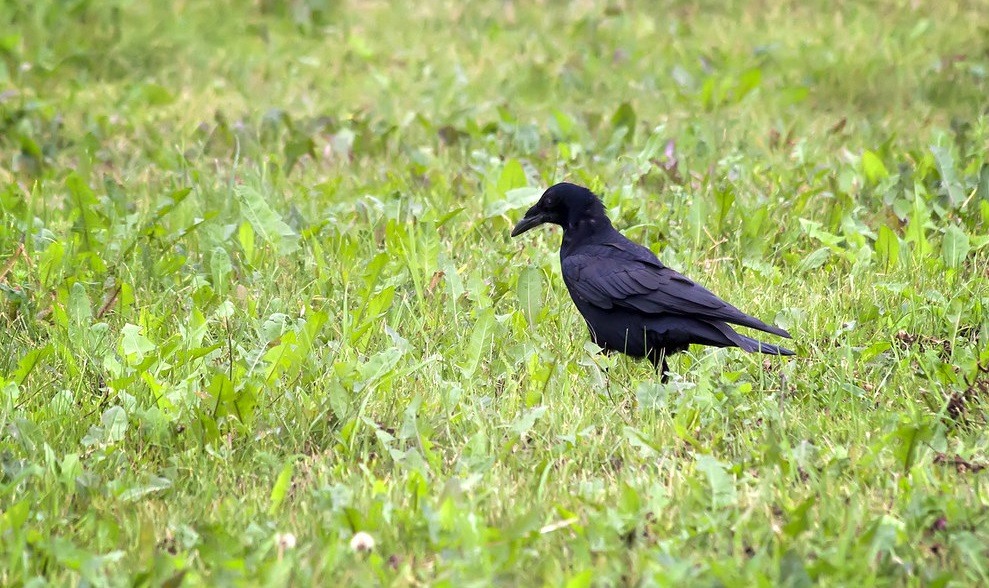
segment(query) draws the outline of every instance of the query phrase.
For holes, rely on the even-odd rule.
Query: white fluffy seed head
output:
[[[275,539],[278,547],[284,550],[296,548],[297,540],[294,534],[290,532],[284,533],[276,533]]]
[[[375,546],[375,540],[371,535],[363,531],[361,531],[354,534],[350,541],[350,547],[353,551],[363,553],[372,551]]]

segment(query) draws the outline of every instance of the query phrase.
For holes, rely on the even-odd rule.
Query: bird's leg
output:
[[[604,373],[606,388],[606,393],[610,401],[613,401],[610,388],[610,376],[609,372],[610,368],[609,362],[605,361],[605,366],[601,368]],[[599,354],[607,358],[611,355],[611,350],[602,346]],[[593,340],[597,343],[593,329],[591,329],[591,335]]]
[[[653,348],[649,354],[655,369],[660,373],[660,381],[664,384],[668,382],[669,378],[669,367],[667,361],[667,352],[666,348]]]

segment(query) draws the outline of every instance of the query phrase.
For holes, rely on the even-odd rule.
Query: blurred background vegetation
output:
[[[885,584],[968,585],[989,582],[986,403],[989,386],[989,12],[982,1],[479,2],[16,0],[0,4],[0,288],[3,298],[0,370],[0,585],[382,584],[735,585]],[[597,356],[559,278],[556,232],[546,230],[511,243],[507,230],[543,188],[561,179],[586,184],[601,194],[618,227],[739,307],[791,330],[800,358],[768,362],[729,351],[696,351],[677,359],[675,383],[662,387],[645,364]],[[372,553],[355,552],[348,541],[361,530],[377,541]]]

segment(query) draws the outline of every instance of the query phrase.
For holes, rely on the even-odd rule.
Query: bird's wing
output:
[[[711,293],[672,269],[648,264],[642,261],[616,258],[599,255],[573,254],[562,260],[562,271],[567,285],[582,299],[600,308],[626,307],[648,314],[668,313],[673,314],[686,314],[709,313],[727,305]]]
[[[786,336],[786,332],[747,315],[681,274],[665,266],[653,256],[644,256],[641,251],[610,245],[599,245],[585,248],[561,260],[564,280],[573,296],[602,309],[627,308],[646,314],[668,314],[720,320]]]

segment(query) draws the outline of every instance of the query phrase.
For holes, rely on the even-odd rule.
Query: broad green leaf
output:
[[[756,208],[747,210],[742,216],[742,232],[744,237],[745,251],[745,257],[752,259],[757,259],[762,256],[767,248],[769,240],[765,238],[764,232],[768,230],[769,222],[769,205],[764,205]]]
[[[662,449],[649,435],[644,432],[626,425],[623,429],[623,433],[629,444],[633,447],[642,455],[652,458],[661,454]]]
[[[957,177],[957,172],[954,157],[949,149],[941,146],[932,146],[930,149],[934,156],[941,176],[942,186],[947,192],[951,205],[956,206],[960,204],[964,201],[964,193]]]
[[[529,505],[519,505],[518,510],[510,516],[510,523],[503,529],[504,537],[511,539],[520,539],[528,536],[536,531],[541,527],[542,521],[542,514],[540,510]],[[451,511],[459,516],[459,509],[450,509]],[[452,504],[452,501],[447,500],[445,504]]]
[[[285,164],[283,169],[286,175],[288,175],[302,156],[307,155],[315,158],[315,142],[312,137],[307,134],[300,132],[294,131],[290,133],[290,138],[286,143],[284,149]]]
[[[75,282],[70,290],[67,308],[70,322],[75,327],[89,326],[92,320],[92,312],[91,303],[85,288],[81,283]]]
[[[548,408],[547,406],[537,406],[523,412],[511,425],[511,430],[521,437],[529,433],[535,424],[546,412]]]
[[[636,391],[636,396],[640,410],[651,409],[660,409],[666,406],[669,398],[669,387],[656,381],[644,381],[639,384]]]
[[[234,316],[236,312],[236,308],[231,300],[225,300],[216,307],[212,318],[217,319],[226,319]]]
[[[726,464],[706,454],[701,454],[696,457],[696,469],[705,475],[711,490],[711,504],[713,508],[721,508],[733,505],[737,502],[737,491],[734,478],[728,473]]]
[[[821,267],[829,258],[831,254],[831,250],[825,246],[816,250],[803,259],[798,265],[797,271],[801,273],[807,272]]]
[[[394,286],[388,286],[375,294],[368,302],[367,311],[367,318],[373,319],[379,317],[390,308],[394,299],[395,291]]]
[[[846,238],[822,229],[822,223],[805,219],[800,219],[800,223],[803,230],[809,236],[819,241],[833,250],[837,250],[841,248],[841,243]]]
[[[564,112],[554,107],[551,112],[553,117],[550,122],[550,128],[554,130],[557,137],[561,139],[568,139],[573,135],[575,124],[572,118]]]
[[[876,154],[869,150],[865,150],[862,155],[861,162],[863,171],[868,181],[874,184],[888,177],[889,173],[882,161]]]
[[[272,489],[270,497],[270,506],[268,512],[269,516],[275,515],[284,500],[290,486],[294,470],[294,463],[290,461],[285,464],[280,472]]]
[[[131,365],[136,365],[142,363],[147,355],[153,352],[156,348],[155,344],[142,334],[142,327],[128,323],[122,328],[119,345],[119,350],[121,354],[127,361]]]
[[[864,349],[861,353],[860,360],[863,364],[869,362],[874,358],[887,351],[893,346],[887,341],[877,341]]]
[[[805,531],[811,528],[812,521],[808,514],[810,510],[816,503],[816,497],[813,494],[788,513],[788,520],[783,529],[788,536],[795,538]]]
[[[214,211],[209,211],[202,217],[195,217],[191,222],[174,233],[170,235],[169,244],[174,245],[187,237],[205,225],[210,221],[218,216],[218,212]]]
[[[422,396],[416,396],[405,409],[403,421],[398,433],[397,438],[403,440],[420,438],[420,433],[418,425],[419,414],[423,401]]]
[[[234,191],[242,213],[250,223],[255,232],[262,240],[276,248],[279,254],[286,255],[299,250],[299,236],[282,218],[277,212],[270,207],[264,194],[260,191],[250,186],[241,184],[235,187]]]
[[[962,264],[969,252],[970,248],[969,236],[961,229],[954,225],[950,225],[945,230],[942,242],[942,258],[946,266],[956,268]]]
[[[892,434],[894,451],[905,472],[909,471],[915,462],[917,454],[932,437],[934,433],[931,427],[924,423],[918,423],[906,421],[902,423],[896,431]]]
[[[119,500],[127,502],[133,502],[149,494],[166,490],[172,487],[172,482],[167,478],[151,475],[145,483],[134,486],[127,489],[118,496]]]
[[[528,186],[528,181],[522,164],[516,159],[509,159],[504,166],[499,177],[496,187],[496,196],[500,197],[507,194],[511,190]]]
[[[299,344],[297,334],[293,331],[289,331],[282,336],[279,344],[270,347],[263,355],[263,360],[270,365],[265,378],[265,385],[273,385],[276,379],[283,373],[300,366],[306,358],[305,347]]]
[[[588,569],[570,577],[565,584],[565,588],[591,588],[593,585],[593,581],[595,577],[594,570],[592,569]]]
[[[473,327],[470,339],[466,349],[465,361],[461,362],[460,368],[464,378],[469,379],[475,374],[480,363],[481,357],[491,344],[491,337],[495,322],[494,309],[489,307],[481,311]]]
[[[736,101],[741,101],[747,95],[754,90],[760,85],[762,78],[762,71],[758,68],[752,68],[742,73],[735,89],[735,97]]]
[[[710,110],[715,106],[716,98],[716,79],[712,76],[707,76],[702,85],[699,94],[700,101],[705,110]]]
[[[375,53],[374,47],[377,43],[369,42],[367,38],[359,33],[353,32],[347,36],[347,48],[363,60],[368,60],[374,57]]]
[[[442,215],[439,219],[435,221],[435,226],[437,229],[444,226],[451,220],[457,216],[466,209],[464,207],[457,207],[452,210],[444,213]]]
[[[626,143],[631,143],[635,136],[635,126],[636,120],[635,111],[628,102],[623,102],[611,117],[611,127],[613,131],[611,142],[616,146]]]
[[[540,189],[533,187],[523,187],[510,190],[505,193],[505,198],[494,201],[485,207],[484,213],[486,218],[490,218],[503,215],[510,211],[527,208],[534,204],[540,193]]]
[[[360,372],[361,379],[360,386],[355,386],[355,389],[366,386],[383,378],[392,373],[398,363],[404,354],[404,351],[395,347],[390,347],[380,351],[371,357],[368,361],[361,365]]]
[[[921,188],[915,188],[914,200],[908,223],[906,228],[905,237],[908,242],[912,243],[915,255],[923,257],[931,252],[931,246],[927,236],[927,224],[930,218],[930,212],[924,200],[921,195]]]
[[[805,86],[793,86],[778,91],[778,98],[781,100],[782,104],[787,106],[794,105],[804,102],[810,94],[810,89]]]
[[[248,263],[253,264],[256,260],[255,231],[251,223],[246,221],[239,224],[237,235],[237,241],[241,248]]]
[[[620,492],[618,504],[619,510],[622,514],[627,515],[637,516],[641,510],[642,504],[642,500],[637,490],[633,486],[623,481],[620,486]]]
[[[899,259],[900,246],[898,237],[890,228],[885,225],[881,225],[878,230],[877,239],[875,245],[875,250],[881,264],[887,270],[894,268],[897,264]]]
[[[989,202],[989,163],[984,163],[981,167],[979,174],[979,177],[977,189],[977,197],[983,201]]]
[[[985,247],[989,244],[989,233],[984,235],[974,235],[970,236],[970,254],[974,251],[978,251]]]
[[[693,198],[690,206],[687,221],[690,228],[690,234],[696,245],[699,245],[707,236],[708,223],[710,219],[709,207],[710,207],[706,198]]]
[[[34,504],[33,495],[28,498],[12,504],[8,502],[5,506],[4,512],[0,514],[0,528],[5,533],[19,533],[26,522]]]
[[[166,87],[156,83],[143,83],[135,89],[132,95],[149,106],[161,106],[170,104],[175,101],[175,95]]]
[[[377,285],[382,273],[390,258],[389,253],[381,252],[376,255],[368,262],[363,267],[363,271],[362,276],[368,289],[368,294]]]
[[[451,300],[453,302],[457,301],[466,291],[457,266],[445,251],[441,251],[438,256],[438,264],[440,268],[444,273],[444,281],[448,288]]]
[[[229,254],[224,247],[216,246],[211,253],[209,266],[213,286],[219,294],[223,294],[227,291],[228,281],[228,276],[233,272],[233,265]]]
[[[543,279],[542,272],[536,266],[530,265],[519,274],[516,292],[519,303],[527,320],[530,325],[534,324],[537,317],[542,307],[542,285]]]
[[[284,313],[274,313],[265,319],[260,328],[260,332],[265,343],[270,343],[293,328],[293,322],[291,318]]]
[[[65,179],[65,184],[72,198],[72,204],[78,212],[77,225],[83,237],[83,241],[88,250],[94,246],[94,239],[97,231],[104,228],[104,220],[99,213],[99,202],[90,186],[77,173],[72,173]]]
[[[636,114],[630,103],[624,102],[618,108],[612,117],[611,122],[612,128],[615,130],[622,128],[626,129],[623,139],[626,142],[630,142],[633,140],[637,119]]]
[[[717,205],[718,215],[717,230],[720,235],[725,229],[725,224],[732,207],[736,200],[736,194],[733,185],[729,183],[715,190],[714,194]]]
[[[171,212],[190,195],[193,189],[188,187],[176,190],[169,194],[158,206],[150,223],[156,223],[166,216]]]
[[[57,240],[48,244],[38,262],[38,268],[41,284],[47,289],[53,288],[57,283],[61,282],[62,278],[63,267],[65,259],[65,247],[62,242]]]
[[[252,382],[248,382],[243,385],[236,395],[233,408],[238,418],[246,425],[250,426],[253,420],[258,397],[258,386]]]
[[[51,343],[43,347],[30,350],[18,361],[18,366],[13,375],[13,381],[19,386],[23,385],[26,379],[41,362],[55,351]]]
[[[233,383],[225,373],[217,372],[213,376],[207,389],[208,394],[212,397],[213,408],[211,407],[214,418],[224,414],[226,409],[235,399],[235,388]]]
[[[124,408],[120,406],[113,406],[108,409],[102,414],[101,419],[102,427],[104,434],[103,440],[107,443],[113,443],[123,440],[128,427],[128,417]]]
[[[785,553],[780,561],[780,585],[789,588],[809,588],[814,585],[813,581],[806,569],[802,557],[795,551],[791,549]]]
[[[338,419],[343,420],[349,413],[351,398],[349,391],[337,381],[334,381],[329,384],[327,393],[329,404],[334,416]]]

